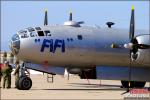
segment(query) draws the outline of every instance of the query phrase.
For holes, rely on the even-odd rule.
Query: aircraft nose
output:
[[[18,35],[16,33],[14,36],[13,34],[9,47],[10,45],[10,48],[13,54],[16,55],[19,53],[20,47],[20,39]]]

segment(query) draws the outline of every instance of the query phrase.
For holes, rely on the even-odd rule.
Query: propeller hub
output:
[[[132,48],[133,50],[133,43],[127,43],[129,44],[124,44],[124,47],[131,50]]]

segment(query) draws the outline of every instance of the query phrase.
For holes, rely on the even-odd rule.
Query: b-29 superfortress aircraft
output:
[[[85,22],[82,21],[78,22],[72,20],[72,13],[70,13],[69,21],[65,21],[63,25],[48,25],[48,14],[45,10],[45,15],[44,26],[38,27],[29,27],[19,31],[15,34],[13,36],[11,40],[10,47],[11,51],[16,57],[24,62],[21,69],[21,73],[20,78],[18,82],[17,88],[23,90],[27,90],[31,88],[32,82],[30,78],[24,75],[24,68],[34,69],[35,70],[48,73],[52,72],[57,74],[63,74],[65,67],[69,73],[74,74],[78,74],[82,80],[87,78],[92,79],[96,79],[103,78],[100,76],[101,72],[99,66],[111,67],[122,68],[128,68],[128,70],[123,72],[122,71],[118,74],[114,77],[108,76],[110,80],[121,80],[122,86],[126,88],[130,87],[144,87],[146,82],[150,81],[150,35],[148,30],[135,30],[134,12],[134,8],[133,6],[131,12],[130,29],[118,29],[111,27],[115,24],[112,22],[107,22],[108,27],[104,28],[93,26],[94,27],[81,25]],[[139,68],[141,70],[135,70]]]

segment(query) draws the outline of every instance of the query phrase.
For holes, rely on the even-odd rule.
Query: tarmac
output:
[[[66,99],[93,99],[124,99],[125,95],[126,94],[121,94],[123,93],[127,90],[122,88],[121,87],[120,89],[121,85],[120,81],[108,80],[95,80],[79,79],[79,77],[74,75],[71,75],[69,79],[70,80],[67,80],[67,76],[63,77],[65,76],[58,75],[54,76],[54,82],[52,83],[48,83],[47,80],[47,75],[42,75],[38,74],[40,75],[32,75],[30,76],[32,80],[32,88],[29,90],[18,90],[15,88],[14,76],[12,76],[12,88],[10,89],[5,89],[1,88],[1,99],[24,99]],[[147,88],[149,85],[149,83],[147,83],[146,86]]]

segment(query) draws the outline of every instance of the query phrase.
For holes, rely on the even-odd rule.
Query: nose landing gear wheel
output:
[[[19,81],[20,77],[15,83],[15,87],[19,90],[21,89],[19,86]]]
[[[28,77],[23,77],[19,78],[19,79],[17,83],[17,87],[16,85],[17,89],[22,90],[29,90],[32,86],[32,80]]]

